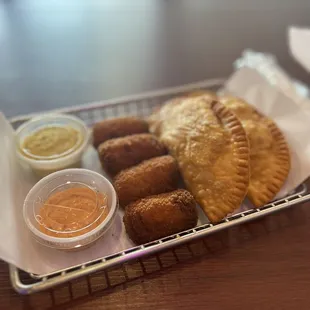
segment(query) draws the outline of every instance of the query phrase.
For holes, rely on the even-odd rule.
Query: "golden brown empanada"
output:
[[[170,101],[149,118],[150,131],[156,134],[176,159],[186,185],[209,218],[210,222],[217,222],[239,207],[246,194],[249,182],[249,148],[245,132],[240,122],[233,113],[219,102],[203,97],[194,97],[190,98],[177,98]]]
[[[248,192],[248,197],[256,207],[264,205],[273,199],[281,188],[286,179],[290,169],[290,156],[288,146],[282,133],[273,121],[260,113],[253,107],[241,99],[230,97],[224,97],[219,100],[236,115],[240,119],[249,139],[250,151],[250,170],[251,174]]]

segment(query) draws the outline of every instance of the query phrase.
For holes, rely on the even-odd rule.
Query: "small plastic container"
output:
[[[63,114],[47,114],[37,117],[36,117],[25,123],[17,129],[16,133],[17,141],[17,153],[22,162],[27,163],[40,178],[58,170],[69,168],[74,168],[81,167],[81,160],[84,153],[89,144],[90,136],[90,131],[82,121],[76,117]],[[42,129],[47,128],[48,127],[54,127],[73,128],[79,133],[79,137],[75,145],[71,148],[60,154],[51,156],[39,156],[28,154],[24,151],[23,146],[25,139]]]
[[[68,169],[56,172],[49,175],[40,180],[29,192],[24,202],[23,209],[23,216],[26,224],[35,239],[40,243],[45,246],[61,250],[75,250],[89,245],[105,234],[114,222],[118,207],[118,202],[117,195],[111,183],[104,177],[98,173],[85,169],[80,169]],[[99,215],[89,226],[73,231],[59,232],[64,234],[75,233],[74,237],[57,237],[46,234],[40,228],[41,223],[39,217],[40,211],[47,199],[56,193],[73,187],[86,188],[93,190],[95,194],[101,193],[106,195],[107,200],[105,208],[105,217],[100,219]],[[90,225],[95,228],[88,229]],[[101,221],[96,224],[97,220]],[[77,231],[79,234],[75,235]]]

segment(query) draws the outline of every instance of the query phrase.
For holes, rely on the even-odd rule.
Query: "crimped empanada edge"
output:
[[[231,134],[232,138],[235,148],[238,159],[236,169],[237,167],[237,173],[234,180],[236,184],[229,203],[225,207],[225,211],[217,207],[213,215],[210,211],[208,215],[211,222],[218,222],[230,213],[237,209],[240,205],[245,197],[248,189],[250,176],[249,165],[249,145],[246,133],[239,119],[235,116],[236,115],[218,101],[211,101],[211,108],[214,112],[216,116],[220,119],[224,127],[228,129]]]
[[[273,121],[266,117],[263,116],[261,117],[268,120],[268,128],[272,136],[274,142],[276,146],[277,153],[275,154],[276,158],[276,162],[273,175],[271,176],[270,181],[266,189],[258,194],[254,195],[248,192],[248,196],[256,208],[264,205],[271,201],[276,195],[280,190],[286,180],[287,177],[290,170],[290,154],[288,145],[284,136],[281,131]]]

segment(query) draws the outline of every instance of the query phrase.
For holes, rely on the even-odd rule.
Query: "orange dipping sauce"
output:
[[[79,236],[84,234],[92,230],[102,223],[108,214],[107,198],[106,194],[96,192],[90,188],[78,187],[74,187],[58,192],[50,196],[44,203],[37,218],[40,223],[40,231],[47,235],[54,237],[67,238]]]

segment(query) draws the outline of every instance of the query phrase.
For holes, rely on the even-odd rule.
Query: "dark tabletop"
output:
[[[10,287],[7,264],[0,262],[0,310],[46,309],[51,307],[55,309],[98,310],[146,310],[150,309],[171,310],[186,310],[191,309],[200,310],[235,310],[308,310],[310,303],[309,289],[310,285],[309,263],[310,251],[309,243],[310,235],[310,202],[275,214],[245,225],[240,225],[218,233],[168,252],[162,253],[156,257],[143,258],[140,262],[136,261],[124,267],[127,271],[128,279],[124,277],[123,269],[119,267],[109,270],[106,275],[101,272],[52,290],[28,296],[19,296]]]
[[[281,65],[293,75],[307,82],[310,80],[302,69],[291,58],[288,53],[286,33],[288,26],[293,24],[306,26],[310,24],[310,0],[232,0],[228,1],[208,0],[130,0],[55,0],[51,1],[35,0],[1,0],[0,5],[0,109],[8,116],[79,104],[86,102],[114,97],[202,80],[207,78],[228,76],[232,71],[232,63],[247,48],[275,54]]]

